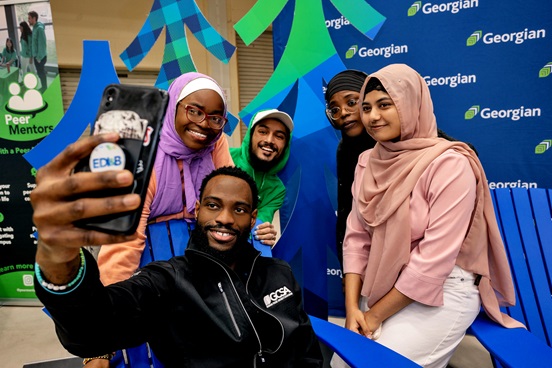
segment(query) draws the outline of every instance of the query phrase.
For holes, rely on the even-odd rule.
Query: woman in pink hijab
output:
[[[515,297],[507,258],[497,225],[484,171],[476,155],[465,143],[448,141],[437,137],[437,126],[429,90],[425,82],[416,71],[404,64],[394,64],[381,69],[367,77],[361,92],[361,120],[367,131],[378,142],[374,148],[361,154],[355,173],[352,210],[348,218],[344,246],[344,269],[346,280],[346,327],[394,350],[425,367],[445,367],[456,347],[482,307],[492,319],[507,327],[521,327],[520,323],[501,313],[499,305],[514,305]],[[334,356],[334,367],[340,366]]]

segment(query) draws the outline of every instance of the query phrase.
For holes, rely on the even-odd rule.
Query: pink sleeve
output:
[[[145,232],[150,212],[150,208],[156,189],[156,175],[154,170],[153,172],[148,187],[143,209],[137,231],[137,239],[128,242],[108,245],[103,245],[98,256],[98,265],[100,272],[100,279],[104,285],[108,285],[120,281],[128,279],[139,267],[141,258],[145,245]]]
[[[345,274],[350,273],[358,274],[364,276],[370,252],[371,239],[370,232],[363,227],[364,221],[360,220],[357,208],[355,202],[353,201],[352,209],[347,219],[346,232],[343,244],[343,266]]]
[[[369,256],[371,243],[371,230],[366,227],[363,219],[361,218],[356,205],[356,200],[360,185],[361,179],[363,175],[369,155],[363,152],[359,158],[359,162],[355,170],[355,179],[352,186],[353,201],[351,211],[347,219],[346,231],[343,244],[343,263],[344,273],[352,273],[364,276]]]
[[[235,166],[229,151],[229,147],[226,135],[223,133],[222,137],[218,140],[213,151],[212,155],[215,168],[219,168],[225,166]]]
[[[475,205],[476,193],[476,181],[468,159],[461,155],[452,151],[446,151],[433,162],[429,166],[418,181],[412,193],[411,202],[411,218],[412,240],[413,246],[409,262],[403,270],[394,286],[407,296],[421,303],[432,306],[439,306],[443,304],[443,284],[455,265],[456,259],[467,232]]]

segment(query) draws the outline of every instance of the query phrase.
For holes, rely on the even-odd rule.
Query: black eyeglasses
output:
[[[224,126],[227,123],[228,119],[220,115],[210,115],[208,114],[200,108],[196,106],[188,105],[180,105],[185,109],[187,118],[192,122],[198,124],[206,120],[207,120],[209,126],[213,129],[217,130],[221,130]]]
[[[329,108],[326,109],[326,114],[330,120],[334,121],[339,119],[340,118],[342,114],[342,110],[340,107],[336,106],[335,107]],[[344,108],[345,111],[349,113],[354,113],[359,101],[359,99],[348,99],[347,104]]]

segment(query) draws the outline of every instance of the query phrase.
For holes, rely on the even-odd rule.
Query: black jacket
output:
[[[246,250],[235,272],[213,257],[196,249],[190,244],[184,255],[165,262],[154,262],[143,268],[128,280],[105,287],[101,284],[96,263],[88,253],[84,280],[76,289],[65,295],[55,295],[38,286],[35,291],[54,319],[58,336],[66,349],[77,356],[96,356],[106,352],[135,346],[148,340],[158,359],[169,367],[322,367],[322,359],[318,342],[308,318],[302,307],[301,291],[288,264],[278,259],[261,257],[252,247]]]

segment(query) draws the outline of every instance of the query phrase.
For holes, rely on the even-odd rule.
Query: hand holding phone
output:
[[[107,190],[94,192],[90,196],[103,197],[132,193],[138,193],[141,198],[141,206],[135,211],[80,220],[74,224],[82,228],[117,234],[131,234],[135,232],[138,225],[148,185],[154,162],[162,124],[168,101],[168,92],[152,87],[113,84],[106,87],[103,94],[96,119],[90,134],[100,134],[110,132],[118,132],[120,136],[119,142],[114,143],[108,142],[98,145],[89,156],[79,162],[73,172],[100,172],[110,170],[128,170],[134,174],[134,182],[130,187],[115,190]]]

